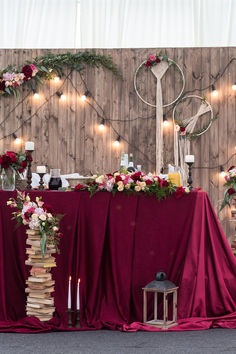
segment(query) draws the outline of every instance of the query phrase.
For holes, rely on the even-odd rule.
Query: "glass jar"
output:
[[[52,169],[50,170],[50,174],[49,189],[52,190],[58,190],[61,186],[62,188],[62,181],[60,175],[60,169]]]
[[[15,171],[13,169],[9,168],[8,169],[4,169],[2,173],[1,179],[2,185],[2,189],[6,191],[14,191],[15,189]]]

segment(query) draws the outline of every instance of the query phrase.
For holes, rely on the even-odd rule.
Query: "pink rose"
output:
[[[149,58],[151,61],[155,61],[156,60],[156,56],[152,55],[150,55]]]
[[[34,64],[30,64],[30,68],[34,71],[37,70],[36,66]]]

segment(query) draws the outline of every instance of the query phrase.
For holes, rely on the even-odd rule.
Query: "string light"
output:
[[[220,175],[223,177],[225,177],[226,174],[222,165],[220,167]]]
[[[54,82],[58,83],[60,81],[60,77],[59,76],[55,76],[57,77],[54,77]]]
[[[56,94],[62,101],[65,101],[66,99],[66,95],[65,95],[61,92],[57,91]]]
[[[212,91],[212,93],[211,93],[213,97],[217,97],[218,96],[218,92],[213,84],[211,87]]]
[[[14,133],[12,134],[14,139],[15,139],[14,142],[16,145],[20,145],[22,141],[22,139],[17,137],[18,136]]]
[[[105,127],[105,119],[103,118],[99,126],[99,130],[102,131],[104,131]]]
[[[121,138],[119,134],[118,136],[114,142],[113,143],[114,148],[115,147],[119,147],[120,143],[120,140]]]
[[[234,90],[235,92],[236,88],[236,81],[232,86],[232,90]]]
[[[39,97],[39,95],[35,89],[33,91],[34,94],[33,95],[34,99],[38,99]]]
[[[169,122],[166,116],[166,114],[164,114],[163,117],[163,124],[165,127],[169,126]]]
[[[88,97],[92,95],[90,93],[87,89],[86,92],[80,97],[82,101],[85,101],[87,98]]]

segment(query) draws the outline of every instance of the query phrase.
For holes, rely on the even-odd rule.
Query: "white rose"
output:
[[[130,186],[130,184],[126,184],[125,187],[126,189],[130,189],[131,184]]]
[[[103,183],[104,181],[104,175],[102,175],[98,177],[97,176],[96,181],[98,183]]]
[[[124,180],[125,179],[125,175],[121,175],[121,179]]]
[[[121,174],[117,172],[115,174],[114,172],[114,177],[119,176]]]
[[[141,191],[141,187],[139,186],[135,186],[134,190],[135,188],[135,192],[136,190],[137,192]]]
[[[118,181],[117,184],[118,186],[122,186],[123,184],[123,182],[122,181]]]
[[[159,178],[155,177],[153,178],[156,183],[158,180],[158,179]]]
[[[146,186],[146,182],[140,182],[140,184],[138,184],[142,187],[145,187]]]
[[[47,217],[50,219],[52,219],[52,217],[53,217],[51,213],[47,213]]]
[[[46,219],[46,215],[44,214],[40,215],[39,218],[43,221],[47,220]]]
[[[124,190],[124,185],[122,184],[123,185],[119,185],[117,189],[119,190],[117,191],[121,191],[120,192]]]
[[[59,230],[58,227],[54,226],[53,228],[53,232],[54,230],[55,232]]]
[[[189,187],[185,187],[184,190],[185,188],[185,193],[190,193],[190,191]]]
[[[14,202],[11,201],[7,201],[7,205],[10,205]]]
[[[180,127],[177,123],[175,126],[175,130],[178,132],[180,129]]]
[[[32,218],[35,219],[39,218],[38,217],[38,215],[34,213],[33,215],[32,213]]]

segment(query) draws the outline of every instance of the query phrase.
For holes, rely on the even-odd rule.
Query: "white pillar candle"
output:
[[[77,290],[77,310],[81,309],[80,308],[80,304],[79,291],[79,287],[80,279],[78,279]]]
[[[185,162],[188,163],[194,163],[194,155],[186,155],[185,158]]]
[[[69,278],[68,293],[68,309],[71,309],[71,275]]]
[[[44,173],[45,175],[46,171],[46,166],[37,166],[36,171],[38,173]]]
[[[33,151],[34,149],[34,142],[26,142],[25,145],[25,150],[29,151]]]

